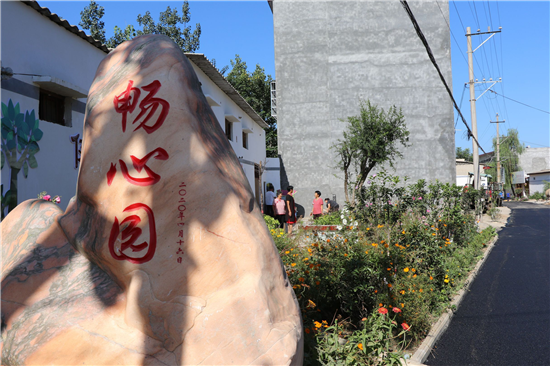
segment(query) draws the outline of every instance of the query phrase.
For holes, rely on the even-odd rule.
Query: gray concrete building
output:
[[[281,186],[292,184],[298,191],[295,197],[298,204],[304,206],[306,215],[310,212],[314,190],[320,190],[323,197],[337,196],[337,201],[344,203],[343,174],[335,168],[335,154],[329,147],[341,137],[346,124],[339,120],[359,114],[359,101],[367,99],[386,110],[393,105],[402,108],[410,134],[410,147],[402,149],[405,158],[396,161],[393,174],[409,177],[411,182],[421,179],[455,183],[455,155],[453,105],[411,22],[399,1],[305,1],[277,0],[271,3],[274,23],[278,137],[281,160]],[[409,1],[410,6],[450,87],[452,80],[451,71],[450,32],[444,18],[449,19],[448,1]]]
[[[528,174],[532,172],[537,172],[545,170],[550,170],[550,148],[546,147],[538,148],[533,148],[527,147],[519,157],[519,163],[520,169],[524,171]]]

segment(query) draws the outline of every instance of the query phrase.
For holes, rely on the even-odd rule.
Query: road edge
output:
[[[441,337],[448,327],[456,311],[457,310],[476,276],[488,257],[498,239],[499,235],[497,234],[489,243],[482,258],[478,262],[466,280],[463,288],[455,295],[450,303],[450,307],[455,306],[455,311],[448,309],[442,314],[438,320],[432,327],[430,331],[410,360],[407,364],[412,365],[421,365],[428,357],[435,344]]]

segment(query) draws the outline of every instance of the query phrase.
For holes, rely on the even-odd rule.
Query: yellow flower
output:
[[[405,231],[402,231],[402,234],[405,234]]]
[[[409,268],[407,266],[405,269],[404,267],[404,272],[407,272],[405,273],[409,272]]]
[[[374,247],[377,247],[379,245],[376,243],[372,243],[373,248]]]
[[[363,350],[363,346],[362,343],[360,343],[357,345],[359,349]]]
[[[416,271],[413,267],[412,270],[411,268],[412,272],[416,272]]]
[[[445,279],[444,282],[447,283],[449,282],[449,279]]]
[[[312,300],[308,300],[308,303],[307,308],[312,308],[312,309],[316,307],[316,305]]]
[[[366,253],[364,254],[368,254],[368,250],[364,252]]]
[[[413,278],[416,278],[418,276],[415,274],[414,273]]]
[[[294,267],[296,266],[296,263],[291,263],[291,266]]]
[[[406,291],[402,290],[400,292],[402,295],[406,293],[404,292]]]
[[[306,261],[310,258],[304,258],[303,261]]]
[[[289,254],[291,252],[289,251],[285,251],[285,254]]]
[[[319,321],[314,321],[314,324],[316,328],[320,328],[322,327],[322,323],[318,322]]]

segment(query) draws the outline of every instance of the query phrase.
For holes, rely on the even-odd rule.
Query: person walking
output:
[[[297,222],[296,215],[295,202],[293,197],[294,191],[293,186],[288,186],[287,190],[288,192],[286,196],[286,205],[285,220],[287,224],[288,230],[288,234],[291,235],[294,224]]]
[[[275,217],[274,208],[274,202],[273,202],[275,198],[274,187],[271,183],[268,186],[268,191],[266,192],[265,201],[265,214],[272,217]]]
[[[283,229],[284,228],[285,220],[285,208],[286,204],[285,200],[283,200],[282,196],[283,196],[281,191],[277,191],[277,197],[275,198],[274,203],[275,219],[278,220],[279,224],[279,228]]]
[[[321,193],[321,192],[317,190],[314,194],[313,207],[311,213],[312,216],[313,214],[313,218],[316,219],[323,215],[323,201],[321,197],[320,199]]]

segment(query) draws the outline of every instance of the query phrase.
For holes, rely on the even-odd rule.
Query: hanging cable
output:
[[[441,72],[429,45],[416,20],[406,0],[400,0],[403,7],[407,13],[415,29],[417,34],[424,45],[430,59],[432,63],[436,69],[450,97],[453,102],[455,108],[459,114],[463,122],[467,129],[468,136],[471,136],[479,148],[485,153],[486,153],[479,143],[477,139],[473,134],[457,104],[447,83],[444,77]]]
[[[506,99],[508,99],[515,102],[523,105],[536,110],[540,111],[544,113],[550,114],[550,112],[548,111],[543,110],[529,105],[513,99],[505,96],[496,92],[492,90],[489,90],[489,91]]]

